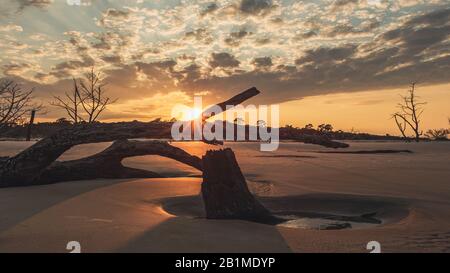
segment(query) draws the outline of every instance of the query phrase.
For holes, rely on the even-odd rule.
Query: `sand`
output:
[[[234,150],[251,189],[266,206],[276,213],[299,216],[298,224],[275,226],[237,220],[206,220],[199,195],[201,180],[197,171],[172,160],[153,156],[137,157],[124,160],[125,165],[157,171],[174,177],[159,179],[140,179],[77,181],[33,187],[0,189],[0,252],[68,252],[65,245],[70,241],[80,241],[82,252],[368,252],[366,246],[369,241],[380,241],[382,252],[450,252],[450,143],[350,142],[352,150],[410,150],[414,153],[376,154],[338,154],[316,153],[327,150],[318,146],[284,142],[278,151],[271,153],[259,152],[257,143],[232,143],[227,145]],[[331,216],[359,218],[368,214],[381,221],[381,224],[352,222],[352,228],[336,230],[315,230],[316,221]],[[78,146],[64,154],[59,160],[75,159],[95,153],[107,147],[108,143]],[[24,142],[0,142],[0,156],[13,155],[31,144]],[[199,155],[211,147],[198,143],[176,143],[190,152]]]

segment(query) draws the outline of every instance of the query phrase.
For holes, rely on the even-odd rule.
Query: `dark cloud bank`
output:
[[[450,35],[450,9],[444,9],[417,16],[410,19],[395,29],[384,32],[369,43],[341,45],[337,47],[321,47],[304,52],[302,56],[294,60],[292,65],[279,65],[267,70],[258,69],[264,66],[268,67],[272,66],[272,59],[267,56],[255,59],[253,63],[257,69],[247,72],[239,72],[226,77],[209,76],[205,78],[197,79],[189,76],[189,81],[180,81],[187,90],[198,90],[207,89],[226,93],[235,92],[252,85],[258,86],[265,93],[259,98],[270,102],[290,100],[306,96],[338,92],[346,92],[407,86],[409,82],[418,80],[425,84],[448,83],[450,78],[450,46],[448,42]],[[215,61],[209,63],[212,67],[223,66],[230,66],[237,67],[239,62],[234,56],[227,53],[218,53],[213,55]]]

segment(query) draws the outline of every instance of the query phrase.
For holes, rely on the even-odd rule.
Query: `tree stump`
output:
[[[272,215],[250,192],[245,179],[236,160],[234,153],[230,148],[220,150],[210,150],[202,157],[203,173],[203,181],[201,189],[207,219],[238,219],[273,224],[281,221]]]

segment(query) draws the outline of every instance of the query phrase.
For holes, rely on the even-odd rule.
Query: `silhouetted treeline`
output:
[[[325,127],[331,129],[321,129],[322,125],[319,125],[318,129],[316,129],[306,126],[303,128],[294,127],[290,125],[285,126],[280,128],[280,139],[285,140],[295,140],[299,136],[317,136],[328,137],[329,139],[340,140],[402,140],[402,137],[392,136],[387,134],[385,135],[376,135],[367,133],[351,132],[346,132],[341,130],[333,131],[331,126],[330,128],[328,123]]]
[[[366,133],[350,132],[345,132],[341,130],[334,131],[331,125],[328,124],[324,125],[319,125],[317,129],[307,126],[303,128],[294,127],[290,125],[286,125],[280,128],[280,140],[296,140],[308,138],[314,139],[319,137],[324,138],[338,140],[401,140],[401,137],[386,135],[375,135]],[[71,122],[63,118],[61,118],[54,122],[42,122],[33,125],[31,136],[34,139],[46,137],[55,133],[59,130],[73,126]],[[4,127],[0,132],[0,138],[5,139],[25,139],[27,132],[27,124],[19,125],[15,124]],[[168,128],[172,127],[173,121],[162,121],[158,118],[156,121]],[[248,139],[249,126],[235,124],[235,126],[245,126],[246,139]],[[170,138],[170,134],[166,137]],[[226,126],[224,122],[224,129]]]
[[[53,122],[44,122],[38,123],[33,125],[31,133],[31,138],[41,138],[49,136],[53,134],[62,129],[67,128],[73,126],[72,123],[63,118]],[[25,139],[27,131],[28,124],[24,124],[20,125],[16,124],[11,124],[13,125],[8,125],[1,129],[0,134],[0,138],[9,139],[9,138],[14,139]]]

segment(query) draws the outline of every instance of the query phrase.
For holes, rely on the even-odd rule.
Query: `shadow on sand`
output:
[[[219,252],[238,253],[253,252],[257,253],[272,252],[278,252],[283,253],[291,251],[285,240],[274,226],[236,220],[210,220],[203,218],[174,217],[169,219],[154,227],[129,242],[113,252],[178,252],[192,252],[196,253]]]
[[[5,188],[0,191],[0,233],[43,211],[58,204],[85,193],[104,187],[133,180],[134,179],[121,179],[115,180],[99,179],[94,182],[90,181],[74,181],[62,183],[29,187],[25,191],[23,187],[13,188]]]

